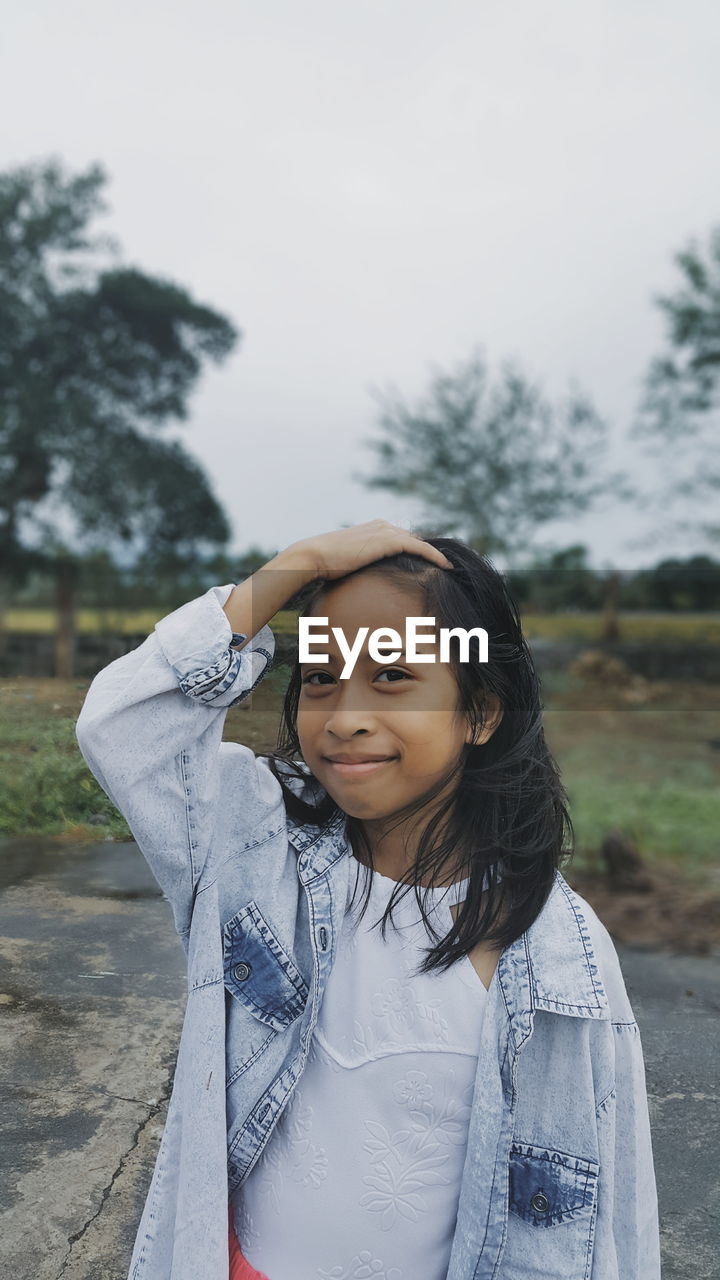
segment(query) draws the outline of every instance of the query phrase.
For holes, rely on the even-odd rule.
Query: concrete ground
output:
[[[169,909],[135,844],[102,843],[76,848],[47,841],[5,839],[0,844],[0,1275],[24,1280],[126,1280],[134,1238],[165,1119],[186,996],[184,957]],[[720,955],[683,956],[617,945],[626,983],[640,1028],[645,1060],[662,1232],[663,1280],[717,1280],[720,1275],[720,1118],[717,1064],[720,1060]]]

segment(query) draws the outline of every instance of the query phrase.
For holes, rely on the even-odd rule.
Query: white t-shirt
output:
[[[236,1224],[242,1251],[250,1263],[276,1280],[444,1280],[453,1238],[487,991],[467,955],[444,972],[413,973],[434,940],[425,928],[413,888],[392,911],[400,933],[389,922],[384,943],[375,922],[380,919],[396,882],[375,872],[369,907],[355,930],[368,870],[358,862],[359,885],[351,914],[346,914],[304,1071],[263,1152],[243,1186]],[[464,900],[467,879],[454,885],[430,891],[426,908],[440,938],[452,928],[450,904]],[[355,877],[351,870],[348,902]]]

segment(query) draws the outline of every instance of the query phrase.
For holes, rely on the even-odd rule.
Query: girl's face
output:
[[[439,661],[439,643],[419,646],[419,652],[436,656],[434,663],[407,663],[404,653],[395,663],[378,663],[368,653],[368,638],[377,629],[394,628],[404,640],[407,617],[423,616],[421,593],[391,585],[387,577],[367,571],[337,585],[327,585],[313,607],[313,616],[329,618],[327,627],[315,627],[316,632],[328,634],[328,643],[314,645],[318,653],[328,653],[329,663],[302,663],[296,730],[304,759],[314,776],[346,814],[367,821],[388,818],[419,798],[459,762],[464,744],[471,741],[468,721],[458,713],[458,688],[450,665]],[[350,677],[340,680],[345,661],[331,629],[341,627],[346,645],[353,645],[358,631],[367,626],[369,630]],[[333,763],[331,757],[339,755],[355,758],[380,755],[385,761],[364,768]],[[488,740],[495,726],[493,722],[476,739],[477,743]],[[420,627],[423,637],[433,633],[430,624]]]

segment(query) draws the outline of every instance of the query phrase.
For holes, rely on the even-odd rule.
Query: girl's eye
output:
[[[332,682],[333,678],[328,672],[313,672],[302,680],[302,685],[307,685],[312,683],[314,677],[325,677]],[[384,670],[379,673],[378,678],[383,675],[395,675],[408,680],[412,678],[409,674],[398,669],[394,669]],[[388,683],[398,683],[398,680],[389,680]]]

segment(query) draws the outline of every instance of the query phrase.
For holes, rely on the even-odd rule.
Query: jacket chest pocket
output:
[[[510,1152],[508,1190],[508,1231],[504,1259],[509,1274],[521,1274],[529,1280],[587,1280],[591,1272],[592,1247],[597,1207],[598,1162],[540,1146],[514,1142]]]
[[[257,1018],[276,1031],[281,1031],[299,1016],[305,1007],[309,992],[307,984],[294,962],[279,941],[255,903],[251,901],[223,926],[223,965],[225,986],[235,998]]]

